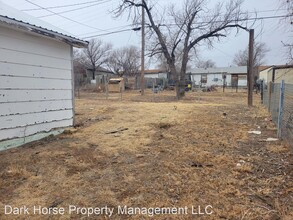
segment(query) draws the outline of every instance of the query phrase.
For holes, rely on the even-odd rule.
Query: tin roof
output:
[[[9,6],[0,1],[0,23],[30,32],[45,36],[46,37],[54,38],[58,40],[62,41],[76,47],[86,47],[88,43],[87,41],[84,41],[75,37],[71,36],[71,34],[48,23]]]
[[[206,68],[197,68],[189,70],[187,72],[195,75],[198,74],[206,74],[211,73],[209,74],[218,73],[235,74],[247,74],[247,66],[237,66],[235,67],[224,67]]]
[[[166,73],[169,71],[162,69],[146,69],[145,71],[144,69],[144,74],[155,74],[162,73]]]

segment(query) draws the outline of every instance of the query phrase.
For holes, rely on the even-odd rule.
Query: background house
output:
[[[111,71],[102,67],[98,67],[95,72],[95,79],[93,79],[93,69],[86,69],[87,81],[87,83],[96,84],[102,84],[104,81],[104,79],[108,79],[112,77],[116,77],[117,75]]]
[[[86,80],[85,84],[92,84],[96,85],[97,89],[100,91],[105,91],[105,84],[108,83],[110,78],[117,77],[117,75],[113,73],[113,72],[102,67],[100,67],[96,69],[95,74],[95,79],[93,79],[93,71],[95,71],[91,69],[87,69],[86,72]]]
[[[198,68],[190,70],[188,74],[190,75],[190,79],[193,85],[194,86],[199,87],[199,86],[203,87],[218,86],[223,86],[224,84],[229,87],[246,87],[247,85],[247,67],[245,66],[238,66],[237,67],[233,67],[211,68]]]
[[[160,86],[163,88],[165,88],[168,84],[168,82],[170,78],[170,73],[166,70],[155,69],[151,70],[145,70],[144,75],[145,83],[145,87],[147,88],[151,88],[154,86]]]
[[[72,126],[74,119],[73,67],[73,47],[87,47],[87,42],[72,37],[58,29],[42,21],[10,7],[4,4],[0,0],[0,40],[1,44],[0,53],[0,149],[5,149],[51,134],[47,131],[55,132],[54,129]]]

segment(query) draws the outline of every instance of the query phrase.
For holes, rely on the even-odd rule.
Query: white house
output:
[[[73,67],[73,59],[72,55],[73,47],[87,47],[87,42],[78,39],[51,25],[17,10],[6,5],[0,1],[0,150],[17,146],[26,142],[38,139],[46,135],[56,132],[56,129],[72,126],[74,119]]]
[[[190,74],[190,79],[194,86],[200,86],[204,87],[215,86],[222,86],[224,85],[234,87],[238,86],[239,87],[243,87],[247,86],[247,66],[236,66],[238,67],[233,67],[201,68],[196,68],[189,71],[188,72],[189,76]]]

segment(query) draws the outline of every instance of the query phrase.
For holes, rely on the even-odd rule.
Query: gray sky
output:
[[[28,0],[43,7],[49,7],[79,4],[74,6],[67,7],[52,8],[48,10],[58,13],[68,11],[68,12],[60,14],[62,17],[53,14],[45,10],[31,10],[25,12],[41,19],[78,37],[83,38],[95,35],[108,34],[106,35],[97,37],[104,41],[112,43],[115,48],[128,45],[133,45],[140,46],[140,32],[128,31],[112,34],[108,32],[114,32],[132,28],[129,21],[125,18],[114,19],[110,11],[114,9],[118,5],[121,0],[62,0],[56,1],[52,0],[48,1],[42,0]],[[281,24],[279,19],[268,19],[258,20],[254,25],[256,41],[265,42],[271,50],[266,57],[266,64],[286,64],[285,50],[280,41],[288,42],[290,34],[288,30],[292,31],[292,25]],[[210,59],[216,62],[217,66],[222,67],[232,65],[233,56],[238,50],[242,50],[246,48],[248,43],[248,33],[242,30],[240,33],[232,32],[230,36],[224,39],[219,43],[215,43],[213,49],[209,49],[204,46],[200,48],[201,57],[204,59]],[[268,17],[272,16],[285,15],[286,11],[279,9],[280,0],[244,0],[243,9],[253,12],[258,12],[257,17]],[[5,3],[19,10],[34,9],[39,9],[38,7],[24,0],[1,0]],[[166,5],[171,1],[165,0],[157,0],[156,10],[160,11]],[[175,4],[179,4],[184,1],[178,0]],[[93,2],[85,4],[87,2]]]

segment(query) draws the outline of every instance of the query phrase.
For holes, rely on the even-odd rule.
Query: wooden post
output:
[[[224,74],[223,77],[223,92],[225,92],[226,80],[226,74]]]
[[[250,29],[249,32],[249,58],[248,65],[249,63],[248,78],[248,106],[250,106],[250,108],[253,104],[253,65],[254,67],[253,57],[254,51],[253,53],[254,41],[254,29]]]
[[[141,95],[144,95],[144,71],[145,71],[144,69],[145,61],[144,57],[145,53],[145,10],[143,6],[142,9],[142,18],[141,37],[142,44],[141,53]],[[142,0],[142,4],[144,4],[144,0]]]
[[[239,75],[237,75],[236,89],[236,93],[238,93],[238,85],[239,79]]]
[[[109,95],[108,88],[108,81],[107,83],[108,79],[107,81],[106,77],[102,77],[104,78],[104,86],[106,98],[107,100]]]
[[[282,125],[283,115],[283,111],[284,95],[284,91],[285,85],[284,80],[282,80],[280,90],[280,96],[279,105],[278,120],[278,138],[281,138]]]

